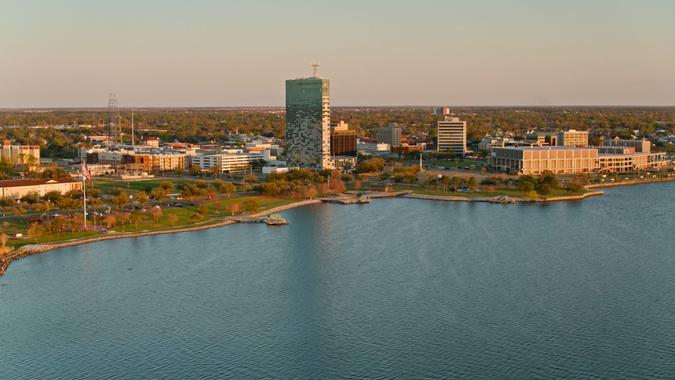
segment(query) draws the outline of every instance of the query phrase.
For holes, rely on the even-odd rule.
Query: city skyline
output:
[[[510,106],[618,105],[675,106],[675,50],[672,39],[675,31],[668,17],[675,13],[675,4],[667,1],[572,1],[559,4],[528,1],[505,2],[485,0],[474,2],[424,0],[412,5],[401,2],[341,2],[339,6],[329,2],[265,1],[248,4],[241,2],[188,4],[176,1],[156,2],[119,1],[114,8],[79,0],[61,1],[8,1],[0,13],[0,47],[6,58],[0,66],[0,108],[102,107],[110,92],[117,93],[122,107],[209,107],[284,106],[283,83],[286,78],[309,76],[311,63],[322,63],[321,74],[339,83],[332,88],[336,106]]]

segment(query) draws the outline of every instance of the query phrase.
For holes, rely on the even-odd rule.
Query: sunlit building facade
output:
[[[314,78],[286,80],[286,156],[289,167],[295,167],[308,168],[318,170],[333,168],[330,150],[330,89],[329,80],[315,77]]]

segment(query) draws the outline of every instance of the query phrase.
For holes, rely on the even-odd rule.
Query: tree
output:
[[[103,223],[107,228],[111,228],[115,225],[117,221],[115,216],[111,214],[107,214],[103,219]]]
[[[233,216],[239,213],[240,211],[240,204],[238,203],[233,203],[228,206],[228,210],[231,216]]]
[[[174,226],[178,221],[178,217],[174,214],[169,214],[167,217],[167,221],[170,226]]]
[[[37,244],[38,240],[44,235],[45,231],[45,229],[43,225],[37,222],[33,222],[35,223],[31,223],[27,231],[27,234],[29,238],[33,239],[36,244]]]
[[[119,191],[118,195],[112,197],[111,200],[112,204],[119,210],[124,206],[129,203],[129,198],[128,194],[124,191]]]
[[[357,165],[355,172],[357,173],[378,172],[384,170],[384,159],[376,157],[369,159],[360,161]]]
[[[343,181],[339,178],[332,178],[329,182],[329,186],[331,191],[333,191],[337,193],[342,193],[346,191],[346,187]]]
[[[310,199],[312,199],[318,195],[318,192],[315,187],[311,186],[305,190],[305,196]]]
[[[4,233],[0,233],[0,254],[5,254],[7,250],[6,249],[6,245],[9,239],[9,237],[3,232]]]
[[[137,229],[139,222],[143,219],[143,215],[141,212],[137,211],[133,211],[130,216],[130,223],[133,223]]]
[[[244,182],[248,183],[249,184],[255,183],[257,180],[257,176],[253,174],[249,174],[245,176],[244,177]]]
[[[194,176],[200,176],[202,172],[201,166],[194,164],[190,166],[190,174]]]
[[[40,199],[38,192],[34,191],[32,191],[23,196],[20,200],[23,202],[28,202],[26,203],[32,204],[37,203]]]
[[[550,194],[551,190],[552,190],[550,186],[547,184],[542,184],[537,191],[538,193],[542,195],[546,195]]]
[[[142,191],[138,193],[137,194],[136,196],[142,208],[143,206],[143,209],[146,205],[149,199],[148,193]]]
[[[63,196],[62,195],[59,191],[50,191],[46,193],[43,197],[43,199],[55,204],[59,202]]]
[[[160,202],[165,199],[168,198],[168,194],[166,190],[162,188],[155,188],[150,194],[150,198],[152,199]]]
[[[191,215],[191,220],[195,223],[200,221],[204,219],[204,215],[198,212],[195,213]]]
[[[244,210],[248,212],[252,212],[256,211],[259,207],[259,206],[256,200],[252,199],[248,199],[243,202],[243,206]]]
[[[153,207],[150,211],[153,221],[156,223],[160,220],[163,215],[163,212],[161,208],[157,207]]]
[[[173,191],[174,187],[173,184],[169,181],[161,181],[159,184],[159,188],[166,191],[166,192],[170,192]]]
[[[472,177],[469,178],[468,182],[468,186],[471,191],[475,191],[477,188],[477,182],[476,178],[472,176]]]
[[[233,184],[229,182],[224,182],[220,188],[220,191],[225,194],[229,197],[232,193],[236,192],[236,186]]]

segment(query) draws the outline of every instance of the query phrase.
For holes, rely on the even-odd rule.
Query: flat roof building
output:
[[[558,133],[558,145],[564,146],[583,147],[587,147],[589,144],[589,135],[588,131],[579,131],[572,129],[571,130],[563,131]]]
[[[493,168],[500,171],[511,172],[526,175],[538,175],[546,172],[550,172],[554,174],[569,174],[591,172],[598,168],[598,149],[558,146],[556,147],[523,147],[501,148],[493,148],[490,160],[490,163]]]
[[[463,156],[466,154],[466,128],[467,124],[466,121],[462,121],[455,117],[446,117],[445,120],[441,120],[437,121],[437,152],[451,152]]]
[[[289,167],[299,167],[319,170],[332,168],[330,156],[330,89],[329,80],[316,77],[310,78],[286,80],[286,155]]]
[[[389,123],[387,126],[379,128],[377,131],[376,138],[378,143],[383,143],[388,144],[393,147],[393,146],[397,146],[402,144],[402,140],[401,138],[403,131],[402,127],[396,123]]]
[[[70,191],[78,191],[82,189],[82,183],[71,179],[19,179],[15,180],[6,180],[0,181],[0,198],[18,199],[33,192],[42,197],[47,193],[52,191],[56,191],[62,194],[65,194]]]

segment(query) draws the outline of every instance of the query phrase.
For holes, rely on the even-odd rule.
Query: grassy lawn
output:
[[[414,185],[398,184],[394,186],[395,191],[411,190],[415,193],[426,195],[452,196],[465,197],[494,197],[504,195],[512,197],[523,197],[527,198],[530,194],[522,191],[511,189],[495,189],[494,191],[490,191],[460,192],[445,191],[436,187],[429,187]],[[571,192],[564,189],[556,189],[545,197],[549,197],[572,195],[581,195],[585,193],[585,189],[579,192]]]
[[[262,211],[289,204],[301,200],[296,198],[282,198],[259,195],[247,195],[243,196],[232,196],[231,198],[221,197],[217,199],[205,200],[200,203],[207,209],[204,218],[196,222],[191,218],[197,211],[198,206],[173,207],[167,206],[162,206],[162,217],[156,222],[147,214],[137,223],[130,223],[124,226],[115,226],[110,230],[121,233],[129,233],[145,231],[159,231],[201,225],[206,225],[216,223],[231,215],[229,209],[230,205],[238,203],[243,212],[243,202],[250,200],[256,201],[258,205],[257,211]],[[7,244],[15,248],[31,244],[51,243],[75,239],[81,239],[103,235],[98,231],[77,231],[57,234],[45,234],[36,240],[29,238],[11,239]],[[6,232],[11,235],[20,232],[26,235],[27,223],[26,219],[19,219],[9,223]],[[171,223],[169,215],[173,215],[177,218]],[[200,200],[192,203],[199,204]]]
[[[176,191],[179,184],[190,182],[194,182],[194,180],[166,178],[154,178],[145,180],[125,181],[120,179],[102,178],[96,178],[93,183],[93,187],[100,190],[104,194],[113,194],[118,189],[127,191],[129,193],[133,193],[143,191],[147,189],[153,189],[159,186],[161,181],[166,181],[172,183],[174,186],[174,191]]]

